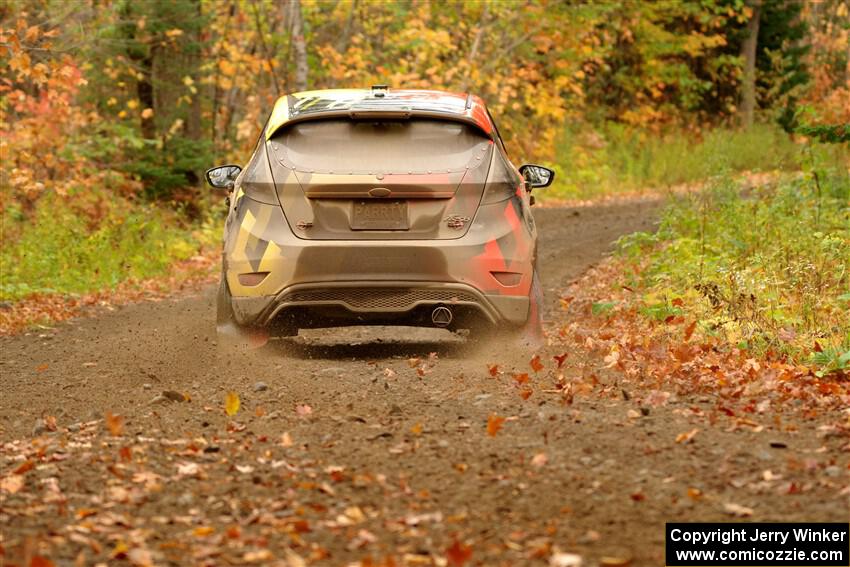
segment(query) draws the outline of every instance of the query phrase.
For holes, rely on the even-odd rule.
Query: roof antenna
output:
[[[388,85],[382,84],[377,85],[371,85],[371,91],[372,95],[376,98],[383,98],[387,93],[389,88]]]

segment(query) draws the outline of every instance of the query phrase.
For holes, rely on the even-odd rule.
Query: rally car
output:
[[[217,301],[217,328],[223,335],[258,338],[295,335],[299,329],[356,325],[404,325],[476,330],[497,329],[532,333],[539,329],[540,284],[535,269],[537,232],[531,210],[531,189],[548,186],[555,179],[553,170],[537,165],[513,166],[489,110],[479,96],[428,90],[397,90],[379,86],[368,89],[319,90],[285,95],[277,101],[246,167],[227,165],[211,168],[206,175],[209,185],[228,191],[229,212],[225,223],[222,274]]]

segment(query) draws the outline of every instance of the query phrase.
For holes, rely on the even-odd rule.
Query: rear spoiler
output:
[[[489,139],[493,140],[494,133],[487,133],[478,122],[471,117],[455,113],[434,111],[426,111],[411,109],[390,110],[386,109],[377,110],[367,109],[338,109],[293,116],[273,130],[267,130],[266,135],[266,141],[270,139],[292,125],[309,121],[313,121],[344,118],[352,120],[408,120],[412,118],[422,118],[456,122],[469,125]]]

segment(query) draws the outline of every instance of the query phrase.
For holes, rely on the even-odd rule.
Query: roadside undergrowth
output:
[[[668,208],[657,233],[637,233],[620,239],[619,248],[625,274],[623,284],[640,296],[639,314],[661,323],[685,316],[697,321],[698,330],[755,356],[776,356],[816,368],[819,374],[850,371],[850,262],[850,180],[846,171],[836,170],[783,179],[742,192],[736,184],[725,180],[714,181],[704,191],[679,197]]]
[[[113,287],[98,291],[76,294],[36,293],[14,302],[3,302],[0,306],[0,336],[15,334],[29,330],[43,330],[62,321],[83,315],[85,311],[99,308],[110,310],[116,306],[139,301],[159,301],[182,291],[195,290],[218,279],[220,261],[217,249],[204,248],[199,253],[170,265],[164,273],[144,279],[130,279],[122,281]]]
[[[825,374],[812,364],[796,362],[784,353],[774,350],[756,353],[731,343],[706,327],[685,299],[677,298],[670,302],[670,314],[663,318],[646,316],[647,310],[655,306],[643,290],[629,285],[639,280],[650,262],[636,263],[622,256],[613,256],[591,269],[562,292],[560,299],[562,314],[556,314],[549,328],[549,344],[542,358],[550,383],[546,392],[560,396],[564,404],[571,405],[574,399],[602,391],[615,398],[631,399],[645,411],[682,399],[696,399],[705,395],[709,405],[688,410],[733,427],[760,430],[767,426],[783,429],[783,412],[801,412],[805,418],[828,417],[822,433],[839,440],[845,450],[850,450],[850,414],[842,414],[850,405],[850,374],[840,370]],[[630,417],[637,419],[642,415],[635,410]]]

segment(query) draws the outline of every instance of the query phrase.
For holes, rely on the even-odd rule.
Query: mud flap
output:
[[[269,341],[269,333],[266,329],[248,328],[238,324],[235,319],[232,307],[231,296],[223,273],[217,295],[217,309],[216,328],[219,344],[227,348],[246,349],[251,350],[263,347]]]
[[[535,269],[529,296],[529,311],[528,318],[525,324],[516,331],[515,339],[521,346],[529,348],[537,348],[544,345],[544,336],[542,326],[542,316],[541,311],[543,303],[543,295],[542,288],[539,277]]]

